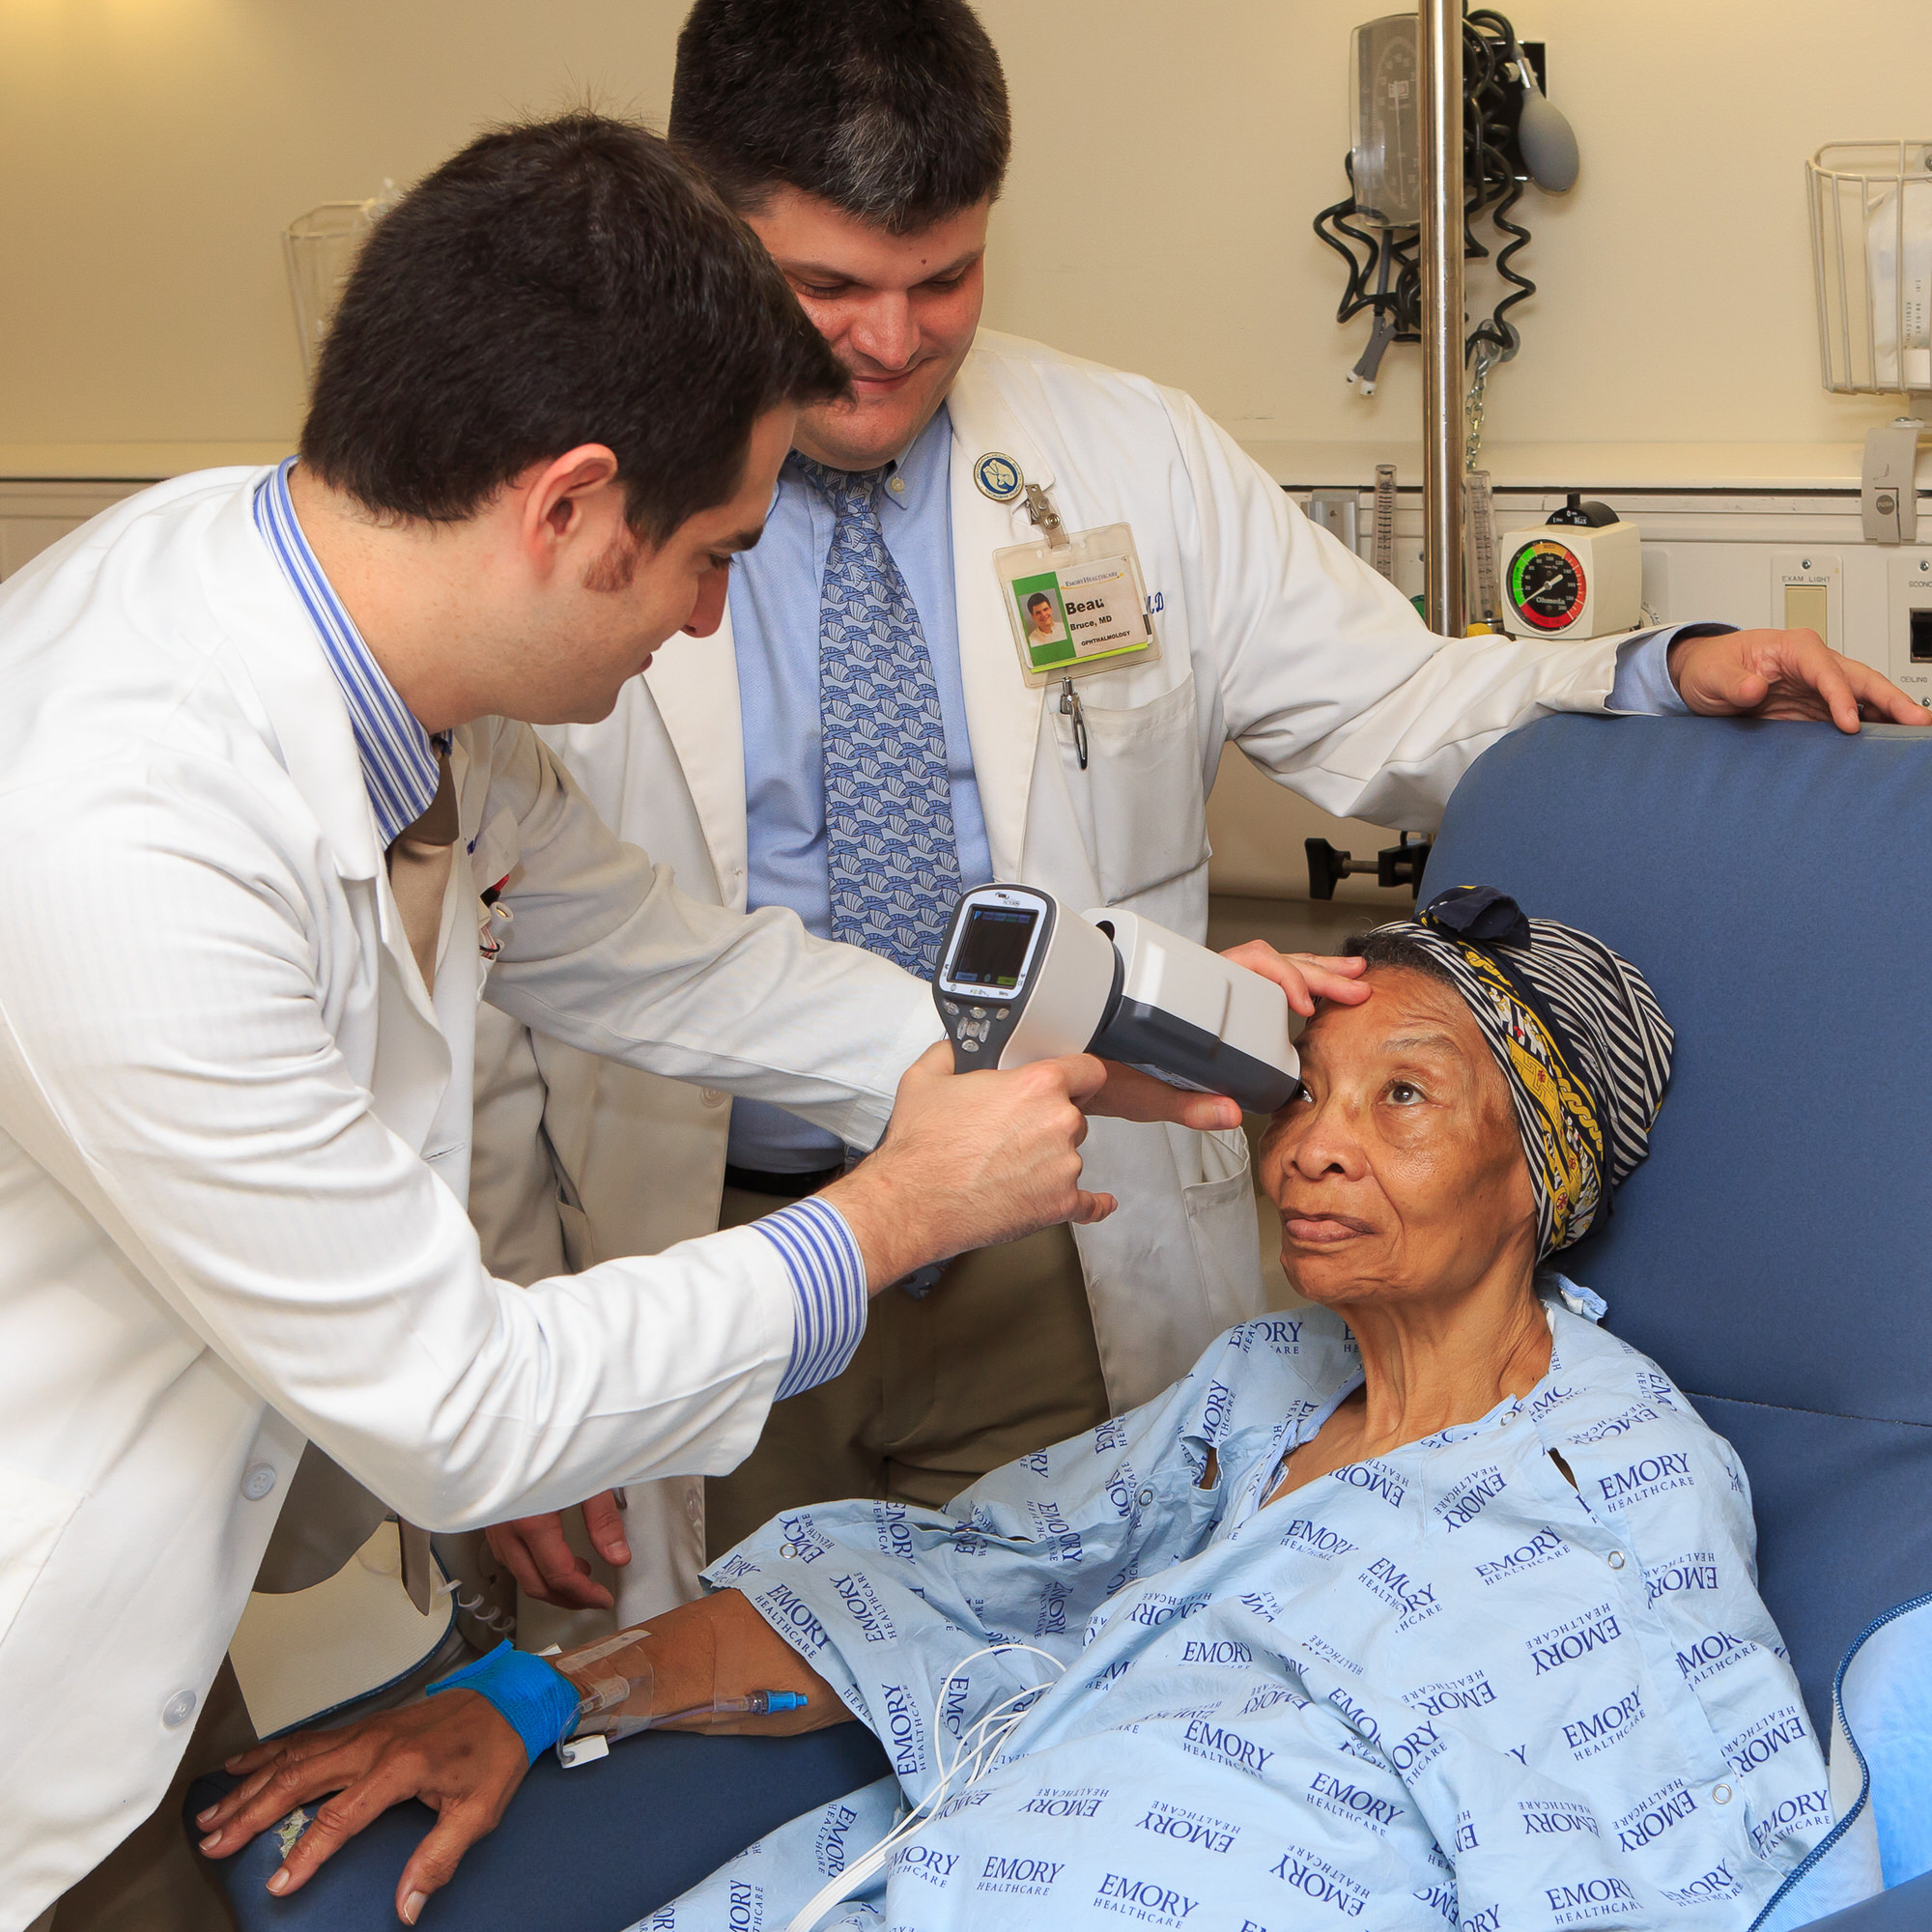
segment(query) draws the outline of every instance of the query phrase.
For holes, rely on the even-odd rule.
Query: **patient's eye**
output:
[[[1405,1106],[1419,1103],[1425,1097],[1420,1089],[1410,1082],[1404,1080],[1392,1082],[1387,1092],[1389,1099],[1397,1105]]]

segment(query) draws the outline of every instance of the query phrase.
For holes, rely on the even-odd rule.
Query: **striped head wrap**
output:
[[[1610,1194],[1647,1154],[1649,1134],[1669,1078],[1674,1037],[1648,983],[1631,964],[1591,935],[1551,921],[1526,918],[1514,901],[1492,887],[1463,887],[1440,895],[1411,919],[1384,923],[1370,936],[1399,939],[1426,954],[1465,998],[1506,1078],[1537,1201],[1540,1259],[1583,1237]]]

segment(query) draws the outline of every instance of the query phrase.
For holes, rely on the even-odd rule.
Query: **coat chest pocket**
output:
[[[1126,708],[1107,708],[1094,689],[1103,678],[1075,681],[1087,740],[1088,765],[1080,769],[1071,715],[1061,712],[1059,688],[1048,687],[1045,705],[1060,742],[1063,768],[1094,863],[1095,876],[1106,903],[1121,903],[1204,865],[1209,856],[1192,672],[1183,682],[1151,702]]]

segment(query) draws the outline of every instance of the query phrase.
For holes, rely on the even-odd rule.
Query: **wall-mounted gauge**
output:
[[[1357,209],[1364,219],[1391,229],[1417,227],[1422,219],[1418,20],[1413,11],[1363,23],[1351,32],[1355,85],[1351,99],[1351,178]]]
[[[1634,629],[1640,618],[1642,605],[1640,541],[1636,526],[1621,522],[1605,503],[1583,503],[1575,493],[1545,525],[1502,538],[1504,628],[1515,636],[1587,639]]]
[[[1589,573],[1574,550],[1550,538],[1538,538],[1520,547],[1511,558],[1506,583],[1513,613],[1533,631],[1567,632],[1578,621],[1587,601]]]

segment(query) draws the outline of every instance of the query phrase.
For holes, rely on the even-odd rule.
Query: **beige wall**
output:
[[[412,178],[489,119],[583,98],[662,120],[679,0],[588,0],[542,8],[505,0],[8,0],[0,20],[0,443],[288,438],[298,419],[301,384],[275,233],[298,211]],[[1800,163],[1824,139],[1931,134],[1932,10],[1920,0],[1857,0],[1830,15],[1781,0],[1520,0],[1518,27],[1549,43],[1553,91],[1580,133],[1584,179],[1562,204],[1531,194],[1529,270],[1548,290],[1526,308],[1524,355],[1497,379],[1491,433],[1516,440],[1851,440],[1884,408],[1819,391]],[[1341,386],[1364,330],[1332,324],[1338,268],[1308,233],[1309,216],[1341,191],[1347,29],[1374,9],[1323,0],[983,0],[1013,84],[1020,138],[1011,186],[996,221],[989,320],[1185,385],[1238,431],[1276,438],[1411,437],[1419,408],[1413,351],[1394,352],[1382,393],[1366,403]]]

